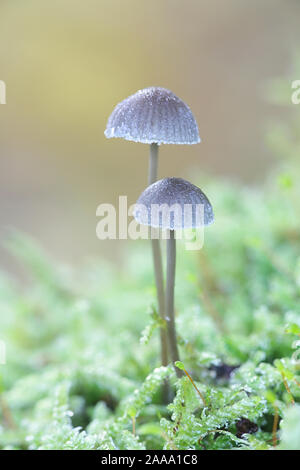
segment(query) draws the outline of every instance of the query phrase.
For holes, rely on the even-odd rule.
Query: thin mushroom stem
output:
[[[152,143],[153,144],[150,144],[149,166],[148,181],[149,186],[157,180],[158,158],[158,144],[154,143]]]
[[[165,299],[163,279],[162,264],[162,260],[161,253],[160,244],[158,239],[151,239],[152,248],[152,252],[154,268],[158,303],[158,312],[161,318],[165,321]],[[161,356],[161,361],[163,366],[167,366],[168,362],[167,336],[167,334],[165,326],[160,327]]]
[[[165,321],[165,304],[164,283],[163,276],[162,259],[161,252],[160,243],[159,239],[151,238],[152,252],[154,268],[156,288],[157,292],[158,308],[158,312],[161,318]],[[158,145],[155,143],[150,144],[149,172],[148,179],[149,186],[157,180],[158,156]],[[161,326],[160,331],[161,357],[161,361],[163,366],[167,366],[168,364],[167,334],[165,328]]]
[[[167,263],[166,286],[166,312],[167,328],[169,343],[171,358],[173,363],[180,360],[179,355],[177,343],[175,322],[174,303],[175,274],[176,264],[176,247],[175,230],[169,230],[167,241]],[[176,373],[178,377],[182,377],[183,373],[179,368],[175,368]]]

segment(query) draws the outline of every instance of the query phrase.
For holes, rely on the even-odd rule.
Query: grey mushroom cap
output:
[[[143,89],[130,96],[116,106],[109,118],[106,129],[104,133],[107,138],[122,138],[126,140],[150,144],[152,143],[163,144],[198,144],[200,140],[197,123],[190,109],[185,103],[169,90],[158,87],[152,87]]]
[[[214,216],[212,206],[205,194],[198,187],[187,181],[181,178],[172,177],[163,179],[156,182],[146,188],[137,201],[134,212],[134,218],[141,224],[163,229],[175,230],[179,229],[196,228],[211,224],[214,220]]]

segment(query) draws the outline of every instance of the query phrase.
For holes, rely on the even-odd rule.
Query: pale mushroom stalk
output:
[[[163,277],[162,260],[161,252],[160,243],[159,239],[151,239],[152,250],[153,262],[154,266],[155,280],[157,293],[158,307],[158,312],[160,316],[164,321],[166,320],[165,309],[165,298]],[[168,346],[166,329],[162,326],[160,329],[161,357],[162,365],[165,366],[168,364]]]
[[[150,145],[149,160],[149,166],[148,181],[148,185],[150,185],[155,182],[156,182],[157,178],[158,170],[158,147],[159,147],[157,143],[151,143]]]
[[[176,263],[176,245],[175,230],[168,230],[167,247],[167,254],[166,252],[167,260],[166,287],[166,308],[165,306],[167,325],[167,331],[168,335],[171,358],[173,363],[180,360],[179,355],[177,344],[176,331],[175,321],[174,302],[175,277]],[[180,369],[176,368],[176,373],[179,378],[183,375]]]
[[[164,283],[162,261],[160,242],[159,239],[151,237],[152,254],[153,260],[158,306],[158,312],[161,318],[165,321],[165,302]],[[148,184],[150,185],[157,181],[158,159],[158,144],[155,143],[150,144],[149,161],[149,165]],[[168,346],[167,333],[165,328],[163,325],[160,329],[161,362],[163,366],[168,366]],[[164,388],[165,388],[163,393],[166,400],[169,394],[169,387],[166,381]]]

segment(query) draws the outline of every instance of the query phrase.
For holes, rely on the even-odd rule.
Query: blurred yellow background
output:
[[[273,162],[273,158],[266,148],[264,138],[266,122],[278,117],[284,117],[288,110],[278,109],[267,103],[264,96],[265,81],[289,72],[291,53],[300,43],[300,2],[296,0],[68,0],[0,0],[0,78],[7,84],[7,105],[0,105],[1,160],[0,185],[1,241],[5,238],[9,226],[26,232],[38,239],[52,255],[64,261],[76,264],[96,254],[118,260],[126,242],[101,242],[96,239],[96,207],[102,202],[116,203],[119,195],[129,195],[129,203],[134,203],[147,182],[148,146],[116,139],[106,140],[103,134],[108,116],[118,102],[139,89],[150,86],[162,86],[170,89],[187,103],[196,117],[203,143],[193,146],[161,146],[159,176],[190,176],[193,169],[218,175],[222,174],[249,182],[262,177]],[[10,268],[12,261],[1,248],[1,257],[5,267]]]

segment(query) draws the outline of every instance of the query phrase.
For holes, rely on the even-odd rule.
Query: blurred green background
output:
[[[249,183],[262,178],[273,165],[274,159],[264,143],[265,123],[290,117],[294,107],[275,107],[266,100],[265,84],[273,76],[286,76],[288,86],[296,78],[291,67],[291,55],[299,43],[300,35],[299,25],[300,5],[299,0],[154,0],[150,1],[140,0],[0,0],[0,78],[7,84],[7,105],[0,107],[1,157],[0,184],[0,237],[4,240],[9,226],[27,232],[39,240],[53,256],[75,265],[85,258],[97,254],[119,261],[128,242],[98,241],[95,234],[96,223],[95,208],[102,202],[116,203],[120,194],[128,195],[132,204],[146,185],[148,146],[117,140],[106,140],[103,134],[108,116],[119,101],[141,88],[154,85],[169,88],[189,104],[198,122],[203,143],[192,147],[166,146],[161,147],[160,176],[191,176],[196,168],[197,173],[223,174]],[[15,269],[13,262],[1,247],[1,259],[7,269]]]

